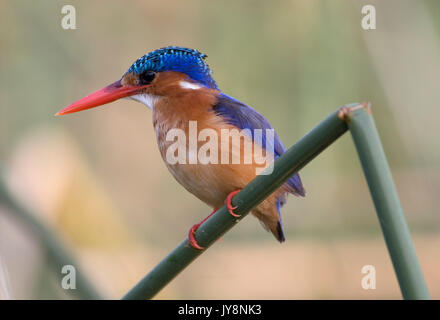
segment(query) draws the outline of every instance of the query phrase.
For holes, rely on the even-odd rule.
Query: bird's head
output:
[[[59,111],[56,115],[62,115],[76,112],[106,104],[122,98],[130,98],[141,102],[152,108],[152,97],[162,96],[177,86],[184,89],[190,89],[198,87],[204,87],[212,89],[217,89],[217,84],[211,76],[211,70],[205,61],[206,55],[196,50],[173,46],[158,49],[147,54],[135,61],[126,72],[121,79],[77,101],[65,108]]]

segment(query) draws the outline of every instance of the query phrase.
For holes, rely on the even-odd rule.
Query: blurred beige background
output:
[[[184,238],[189,228],[208,214],[211,210],[177,184],[163,164],[156,146],[150,111],[141,104],[125,100],[85,112],[61,117],[53,117],[56,111],[91,92],[119,79],[134,60],[152,50],[168,45],[192,47],[208,54],[208,62],[221,89],[263,113],[277,130],[285,145],[290,146],[332,111],[344,103],[372,101],[374,115],[393,173],[431,295],[440,299],[440,216],[439,212],[440,168],[440,141],[438,137],[440,52],[440,4],[437,0],[341,1],[256,1],[95,1],[7,0],[0,3],[0,164],[9,187],[20,200],[57,232],[74,251],[82,266],[105,298],[119,298]],[[249,216],[176,278],[157,298],[180,299],[259,299],[397,299],[401,296],[370,197],[350,136],[346,135],[300,172],[308,194],[305,199],[290,198],[282,213],[287,242],[281,245],[261,228],[257,220]],[[31,233],[0,204],[0,262],[3,278],[3,298],[23,299],[68,298],[47,267],[50,262]],[[377,29],[366,31],[361,28],[361,7],[366,4],[376,5]],[[61,29],[61,9],[67,3],[76,7],[77,30]],[[361,286],[363,265],[375,265],[377,276],[376,290],[364,290]]]

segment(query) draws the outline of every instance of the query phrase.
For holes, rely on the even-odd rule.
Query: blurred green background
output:
[[[56,111],[91,92],[119,79],[134,60],[148,52],[167,45],[179,45],[198,49],[207,55],[220,89],[263,113],[274,126],[286,146],[290,146],[337,107],[347,103],[369,101],[385,148],[431,294],[440,299],[440,217],[438,208],[440,184],[440,140],[438,136],[440,52],[440,4],[437,0],[339,1],[310,0],[294,1],[104,1],[2,0],[0,6],[0,164],[9,187],[19,199],[57,233],[74,252],[85,271],[105,298],[119,298],[185,237],[189,228],[208,214],[211,210],[176,183],[163,164],[157,149],[150,110],[133,101],[122,100],[103,107],[63,117],[53,117]],[[220,299],[338,299],[397,299],[401,296],[360,165],[349,135],[345,136],[300,172],[308,194],[305,199],[290,198],[282,213],[287,241],[281,245],[250,216],[227,234],[159,294],[157,298]],[[4,285],[0,287],[0,297],[16,299],[69,298],[59,283],[60,273],[55,275],[47,267],[50,263],[32,233],[0,203],[0,265]],[[361,29],[361,7],[373,3],[377,16],[377,30]],[[77,30],[63,30],[61,8],[66,4],[75,5]],[[361,286],[363,265],[376,266],[376,290],[364,290]]]

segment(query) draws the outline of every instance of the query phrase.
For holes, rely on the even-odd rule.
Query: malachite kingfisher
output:
[[[269,122],[259,113],[252,108],[222,92],[213,78],[211,70],[205,60],[207,56],[197,50],[174,46],[169,46],[152,51],[135,61],[119,80],[79,100],[59,111],[56,115],[63,115],[103,105],[122,98],[127,98],[141,102],[151,109],[158,147],[167,167],[176,180],[191,193],[214,209],[213,213],[225,203],[231,215],[238,217],[230,200],[259,173],[258,169],[266,168],[268,164],[248,156],[258,153],[270,156],[271,162],[285,152],[285,148]],[[258,218],[265,229],[270,230],[279,242],[285,241],[280,210],[289,193],[298,196],[306,196],[299,174],[295,174],[284,184],[250,212]],[[190,244],[197,249],[203,249],[196,241],[195,232],[206,219],[192,227],[188,234]],[[238,139],[234,139],[233,134],[226,136],[228,142],[221,141],[225,133],[239,132]]]

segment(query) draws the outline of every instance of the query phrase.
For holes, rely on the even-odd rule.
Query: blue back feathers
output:
[[[169,46],[151,52],[136,60],[127,71],[127,73],[133,72],[135,74],[140,74],[147,70],[156,72],[173,71],[184,73],[192,79],[209,88],[218,89],[217,84],[211,76],[211,70],[205,61],[206,55],[194,49],[184,48],[176,46]]]

